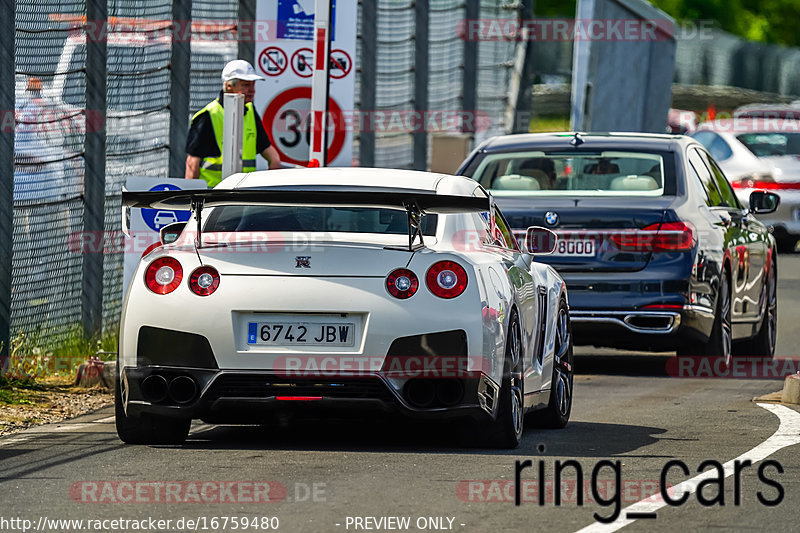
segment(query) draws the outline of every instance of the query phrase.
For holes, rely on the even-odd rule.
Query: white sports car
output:
[[[115,422],[120,438],[127,443],[183,443],[193,418],[212,422],[263,422],[278,413],[304,413],[343,409],[366,413],[371,409],[429,418],[453,418],[480,446],[517,447],[527,410],[544,427],[564,427],[571,413],[573,374],[572,343],[565,283],[551,267],[534,262],[532,252],[521,250],[489,193],[470,178],[409,171],[357,168],[287,169],[234,175],[209,191],[122,192],[125,206],[163,209],[192,208],[195,219],[162,227],[160,245],[144,254],[129,288],[122,311]],[[556,245],[549,230],[531,228],[529,241],[547,252]]]

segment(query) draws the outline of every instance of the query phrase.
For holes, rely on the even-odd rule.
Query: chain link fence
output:
[[[707,29],[692,35],[687,29],[685,33],[691,36],[679,39],[676,54],[676,83],[690,85],[716,85],[736,87],[784,95],[800,96],[800,48],[766,44],[746,41],[731,34],[715,29]]]
[[[17,0],[14,27],[15,57],[14,116],[13,228],[0,228],[12,234],[10,329],[12,337],[21,331],[52,344],[86,327],[86,291],[102,291],[102,333],[113,333],[118,326],[122,302],[123,248],[120,244],[122,187],[128,175],[168,177],[171,150],[183,151],[183,146],[170,146],[171,102],[178,98],[188,99],[190,113],[181,122],[187,129],[190,116],[219,94],[221,67],[239,54],[236,30],[242,3],[253,0],[193,0],[191,7],[191,46],[188,84],[171,82],[172,29],[185,28],[186,21],[173,21],[177,0]],[[516,18],[519,5],[498,0],[430,0],[427,22],[428,76],[420,79],[415,62],[415,3],[411,0],[377,0],[375,107],[369,111],[416,110],[415,83],[426,78],[428,99],[425,109],[445,111],[463,110],[466,90],[477,93],[477,108],[492,120],[483,136],[504,132],[503,117],[508,102],[507,87],[515,49],[514,41],[486,41],[477,46],[477,79],[465,80],[465,43],[457,32],[458,22],[465,18],[469,2],[485,18]],[[103,233],[100,249],[95,235],[94,250],[102,253],[102,288],[87,287],[86,256],[80,246],[87,212],[87,165],[97,154],[87,153],[87,138],[105,126]],[[375,134],[374,166],[412,168],[415,163],[415,138],[411,131]],[[87,51],[87,39],[105,39],[106,110],[87,110]],[[87,4],[107,11],[108,24],[104,26],[87,16]],[[363,47],[361,16],[365,0],[360,3],[358,59]],[[356,96],[365,72],[356,64]]]

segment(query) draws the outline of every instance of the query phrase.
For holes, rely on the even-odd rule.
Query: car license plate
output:
[[[556,247],[552,255],[557,256],[593,257],[596,252],[596,242],[592,239],[585,239],[563,238],[560,235]]]
[[[314,322],[293,322],[282,321],[278,322],[248,322],[248,345],[295,346],[353,346],[355,342],[355,323]]]

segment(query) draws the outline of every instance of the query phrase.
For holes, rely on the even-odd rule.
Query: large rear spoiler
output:
[[[428,190],[393,188],[324,186],[297,186],[287,187],[278,186],[266,188],[248,188],[225,190],[147,191],[128,191],[123,188],[122,203],[124,207],[182,210],[193,210],[197,224],[198,246],[201,246],[201,218],[203,208],[230,205],[261,205],[317,207],[370,207],[406,210],[409,222],[409,250],[415,249],[414,240],[419,237],[419,247],[425,245],[422,241],[421,220],[424,215],[434,213],[439,214],[473,212],[488,212],[490,208],[490,197],[484,193],[483,197],[438,194]]]

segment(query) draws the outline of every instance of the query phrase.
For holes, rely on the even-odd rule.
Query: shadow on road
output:
[[[580,374],[587,374],[658,377],[670,377],[667,373],[667,363],[676,357],[674,353],[660,353],[632,352],[607,348],[596,348],[588,346],[575,347],[575,373]]]
[[[619,375],[632,376],[661,377],[669,377],[667,370],[667,364],[675,355],[632,353],[621,352],[611,354],[607,353],[599,354],[575,354],[575,370],[577,374]]]
[[[389,418],[380,421],[348,419],[301,419],[297,418],[283,423],[257,426],[221,426],[206,427],[193,431],[184,447],[195,449],[240,449],[373,452],[378,453],[438,453],[476,455],[499,455],[608,457],[629,452],[659,441],[657,436],[667,430],[653,427],[583,422],[571,422],[565,429],[557,430],[526,429],[520,447],[515,450],[498,450],[471,447],[467,439],[459,436],[452,424]]]
[[[565,429],[557,430],[526,430],[521,445],[515,452],[518,455],[553,457],[610,457],[628,453],[659,441],[658,435],[665,433],[667,429],[645,426],[587,422],[570,422]]]

